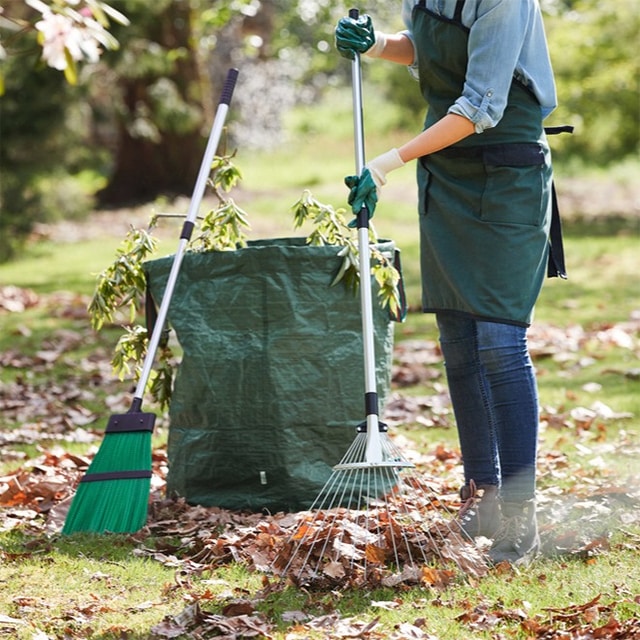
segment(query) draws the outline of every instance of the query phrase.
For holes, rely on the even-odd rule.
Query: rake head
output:
[[[367,459],[368,442],[366,429],[358,434],[345,456],[337,465],[309,511],[298,514],[297,521],[272,566],[273,572],[299,586],[323,588],[339,586],[394,586],[400,584],[448,584],[460,572],[475,575],[482,575],[488,569],[482,555],[475,545],[466,539],[436,488],[436,483],[419,477],[414,471],[414,465],[405,458],[386,433],[386,428],[383,424],[379,440],[380,454],[374,463]]]

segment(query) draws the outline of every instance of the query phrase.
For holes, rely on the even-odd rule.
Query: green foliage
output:
[[[60,73],[38,63],[35,39],[30,33],[23,36],[24,54],[10,56],[2,63],[5,73],[5,93],[0,99],[0,169],[2,176],[0,183],[0,262],[7,260],[22,248],[25,239],[37,222],[44,222],[54,217],[56,208],[49,198],[45,180],[61,173],[58,168],[67,161],[66,149],[78,139],[73,130],[68,127],[66,119],[69,108],[77,97]]]
[[[388,307],[392,316],[397,318],[400,314],[400,306],[401,304],[399,296],[400,274],[396,267],[385,257],[378,251],[374,249],[373,254],[375,259],[375,263],[372,272],[379,287],[378,292],[379,301],[382,307]]]
[[[192,249],[204,251],[215,251],[234,250],[246,246],[247,235],[246,231],[250,228],[248,214],[237,205],[232,198],[224,196],[241,180],[241,172],[232,161],[232,156],[216,156],[212,164],[212,173],[207,185],[212,189],[218,200],[219,206],[209,211],[200,223],[201,234],[191,243]]]
[[[88,112],[85,107],[86,91],[68,86],[77,84],[85,70],[78,65],[79,60],[99,38],[101,48],[116,48],[118,43],[106,30],[111,20],[126,22],[126,18],[97,0],[90,0],[73,8],[63,1],[40,3],[44,8],[32,8],[25,2],[6,3],[0,19],[0,74],[2,81],[0,88],[0,164],[2,175],[0,186],[0,262],[8,260],[20,250],[36,223],[83,216],[95,206],[93,196],[74,176],[87,167],[88,158],[102,159],[102,151],[91,148],[86,142]],[[46,7],[75,30],[76,37],[83,38],[83,46],[72,53],[67,46],[64,51],[66,66],[63,73],[48,66],[52,61],[47,52],[56,47],[43,48],[45,33],[34,28]],[[91,32],[86,28],[90,20],[85,10],[91,11]]]
[[[147,352],[149,337],[147,328],[139,324],[131,326],[123,326],[124,332],[117,342],[111,362],[114,372],[120,380],[131,378],[138,380],[142,372],[142,365]],[[174,353],[168,343],[169,332],[165,331],[157,352],[155,366],[151,373],[148,388],[150,394],[161,410],[166,410],[169,406],[173,385],[174,372],[176,365]]]
[[[344,260],[331,286],[343,280],[348,287],[355,291],[359,281],[359,265],[358,248],[350,234],[344,217],[345,209],[336,210],[329,205],[323,204],[313,197],[310,191],[305,190],[300,198],[292,207],[295,228],[300,228],[308,221],[312,223],[312,230],[307,238],[308,245],[321,246],[328,244],[335,244],[345,247],[337,254]]]
[[[148,341],[148,336],[146,328],[140,325],[134,326],[123,326],[125,332],[119,339],[111,362],[114,371],[121,381],[132,373],[130,363],[132,362],[137,363],[143,360],[146,352]],[[94,318],[96,313],[92,311]]]
[[[248,216],[232,199],[228,197],[220,207],[209,212],[201,224],[202,234],[198,239],[203,251],[235,250],[246,246],[246,234],[244,229],[249,227]]]
[[[144,296],[146,281],[143,269],[143,263],[156,250],[157,242],[146,230],[131,227],[121,246],[116,252],[116,260],[99,275],[94,295],[88,307],[93,329],[100,330],[106,322],[113,322],[116,311],[122,309],[128,309],[129,323],[134,321],[140,306],[140,301]]]
[[[333,286],[342,281],[350,288],[355,291],[359,285],[360,279],[359,250],[347,225],[344,216],[345,210],[341,208],[336,211],[332,206],[324,204],[315,199],[307,189],[292,207],[295,228],[299,228],[307,222],[311,222],[313,228],[307,239],[308,244],[316,246],[331,245],[344,246],[338,254],[343,260],[339,270],[331,285]],[[400,306],[399,290],[400,274],[391,261],[371,244],[370,249],[373,260],[371,271],[379,287],[378,292],[379,302],[383,308],[388,307],[391,314],[397,316]],[[375,232],[371,226],[370,234],[373,244],[377,240]]]
[[[209,0],[193,0],[193,5],[194,11],[198,12],[200,25],[203,31],[207,32],[216,31],[222,28],[235,16],[242,13],[247,10],[251,10],[252,0],[233,0],[230,2],[212,2]]]
[[[335,210],[332,206],[322,203],[313,197],[309,190],[305,190],[300,198],[291,208],[293,215],[295,228],[301,228],[307,220],[312,222],[313,228],[308,238],[308,243],[314,246],[322,246],[326,244],[339,244],[356,248],[350,236],[344,215],[346,210],[342,208]]]
[[[161,77],[148,87],[149,101],[154,118],[154,122],[160,123],[163,128],[176,134],[185,134],[194,130],[201,122],[202,113],[199,107],[184,100],[173,81],[166,77]]]
[[[640,140],[640,126],[638,118],[638,107],[640,96],[640,68],[637,57],[638,35],[640,31],[640,15],[636,0],[618,0],[614,3],[603,3],[596,0],[574,0],[564,7],[556,7],[556,13],[547,17],[547,29],[559,96],[559,108],[550,118],[555,122],[569,122],[576,125],[576,133],[554,143],[558,156],[581,157],[586,164],[606,165],[637,153]]]
[[[172,350],[167,345],[159,347],[159,353],[155,370],[152,374],[150,384],[150,393],[157,403],[160,408],[164,410],[169,407],[173,389],[173,382],[176,365]]]
[[[135,322],[145,297],[146,287],[146,277],[144,271],[144,262],[151,257],[157,247],[157,241],[149,231],[131,227],[121,245],[116,252],[116,260],[99,275],[93,296],[88,306],[92,327],[99,331],[107,323],[113,322],[117,313],[122,310],[128,311],[128,323],[123,326],[124,332],[117,342],[111,362],[114,372],[121,381],[133,373],[135,379],[139,378],[148,344],[148,332],[146,327],[139,325],[128,326]],[[173,354],[165,339],[159,350],[158,365],[150,382],[150,391],[161,408],[165,408],[169,399],[173,375],[171,361]]]
[[[194,2],[177,2],[173,0],[165,0],[149,3],[138,0],[122,0],[111,3],[131,19],[128,27],[114,26],[113,32],[121,43],[120,50],[106,54],[103,58],[114,74],[111,79],[110,95],[102,95],[99,99],[111,101],[108,107],[135,135],[145,137],[145,132],[153,138],[167,132],[182,134],[195,131],[202,124],[202,103],[198,79],[191,70],[195,67],[195,49],[189,48],[195,44],[185,39],[191,28],[191,20],[197,17],[191,6]]]

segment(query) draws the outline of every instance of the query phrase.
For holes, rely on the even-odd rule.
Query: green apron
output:
[[[552,204],[552,168],[539,105],[534,95],[514,78],[503,117],[497,126],[466,138],[445,150],[420,158],[417,170],[421,243],[422,303],[424,312],[457,313],[478,319],[528,326],[547,271]],[[460,21],[463,2],[459,1],[453,21],[426,9],[422,1],[414,8],[413,26],[421,90],[429,107],[425,123],[425,129],[442,118],[462,92],[467,68],[469,31]]]

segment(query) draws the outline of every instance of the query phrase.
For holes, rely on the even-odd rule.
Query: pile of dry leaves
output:
[[[5,459],[19,458],[13,445],[46,442],[49,449],[0,480],[0,530],[31,521],[33,527],[53,534],[61,528],[74,488],[91,460],[64,451],[65,441],[100,442],[101,434],[92,431],[89,424],[96,416],[82,408],[93,387],[114,383],[106,356],[97,354],[74,364],[73,370],[84,377],[84,385],[72,376],[64,385],[33,386],[28,378],[18,375],[13,383],[0,384],[0,405],[4,418],[22,426],[0,432],[0,448]],[[304,514],[244,514],[192,506],[180,501],[161,498],[168,466],[165,450],[154,451],[153,495],[147,529],[158,539],[181,539],[180,548],[154,550],[151,555],[168,554],[172,561],[198,568],[238,559],[260,569],[279,569],[290,564],[287,555]],[[591,469],[598,464],[598,445],[581,446],[587,462],[582,470],[566,470],[566,459],[551,451],[540,457],[540,475],[560,480],[572,472],[573,494],[556,493],[555,484],[540,490],[543,541],[546,553],[594,553],[607,547],[608,522],[621,517],[628,525],[638,521],[638,497],[633,488],[610,484],[604,473],[598,482],[591,477]],[[435,393],[425,397],[409,396],[397,391],[389,401],[384,418],[388,424],[447,425],[452,422],[451,409],[446,389],[437,380],[441,373],[434,365],[442,359],[436,343],[405,341],[396,347],[393,376],[395,389],[430,379]],[[442,528],[458,505],[456,479],[459,475],[459,453],[438,447],[426,455],[417,455],[404,437],[396,434],[393,439],[417,467],[406,499],[416,511],[414,521],[427,523],[419,532],[411,531],[413,542],[424,550],[429,533]],[[373,544],[369,525],[363,527],[356,514],[345,511],[338,527],[350,533],[322,559],[314,557],[315,549],[309,549],[309,567],[324,566],[323,583],[362,584],[362,564],[385,566],[387,556],[385,529],[401,528],[399,518],[379,516],[370,519],[379,532]],[[532,331],[530,339],[534,357],[576,361],[588,342],[597,339],[599,345],[613,344],[636,350],[640,319],[634,318],[627,324],[599,328],[596,335],[588,335],[580,326],[563,330],[543,326]],[[623,451],[632,458],[635,445],[624,441],[625,433],[606,434],[608,420],[627,417],[598,402],[566,413],[546,408],[542,412],[542,430],[571,430],[574,435],[600,429],[603,448]],[[441,574],[395,576],[385,572],[369,572],[367,579],[381,584],[386,581],[446,583],[452,566],[471,574],[483,572],[483,564],[452,531],[437,534],[437,553],[430,552],[428,560],[440,563]],[[0,353],[0,362],[6,367],[46,371],[55,360],[87,337],[80,333],[56,332],[33,357],[11,352]],[[108,410],[117,411],[127,406],[124,392],[107,396]],[[5,305],[32,304],[31,297],[10,292],[3,299]],[[299,584],[312,582],[319,572],[311,570],[296,573]],[[440,511],[433,511],[433,501],[423,501],[425,496],[436,496]],[[331,528],[317,534],[322,540],[332,538]],[[52,441],[60,443],[60,449],[50,449]],[[75,308],[72,301],[58,309]],[[635,369],[624,373],[633,378]],[[322,529],[322,519],[313,526]]]
[[[407,522],[395,511],[395,498],[365,512],[339,508],[331,512],[263,515],[190,505],[183,498],[169,499],[162,497],[167,467],[165,450],[155,450],[153,457],[153,488],[146,527],[135,536],[141,543],[138,553],[188,572],[200,572],[228,562],[242,562],[259,571],[288,578],[300,586],[319,588],[393,586],[418,583],[441,587],[451,583],[460,572],[478,576],[486,572],[486,564],[477,547],[464,540],[451,520],[451,512],[456,506],[457,496],[441,481],[412,479],[403,492],[402,501],[412,506],[411,522]],[[63,524],[76,486],[91,460],[61,451],[49,451],[16,472],[0,479],[0,530],[24,525],[35,533],[58,534]],[[299,545],[303,529],[307,534],[313,526],[317,529],[311,541]],[[144,548],[143,541],[151,535],[155,542],[154,549]],[[435,496],[438,491],[438,500],[425,499],[425,495]],[[434,512],[434,502],[440,506],[440,512]],[[390,568],[398,563],[401,570]]]
[[[401,524],[387,504],[385,510],[368,512],[364,522],[362,513],[343,509],[338,519],[326,517],[328,527],[323,531],[323,518],[309,519],[309,513],[267,515],[190,505],[182,498],[169,499],[162,496],[167,469],[166,451],[159,449],[153,455],[153,487],[147,525],[136,537],[142,542],[151,534],[156,542],[154,550],[140,547],[139,552],[171,566],[179,566],[185,571],[198,572],[228,562],[239,561],[259,570],[276,573],[288,564],[305,518],[320,530],[314,540],[327,540],[335,536],[335,527],[348,532],[340,544],[330,547],[329,552],[314,543],[302,551],[289,568],[298,584],[331,588],[337,585],[362,586],[364,579],[370,586],[421,583],[436,586],[448,585],[459,569],[470,575],[481,575],[486,568],[476,548],[466,544],[450,525],[450,514],[457,508],[457,495],[442,478],[424,476],[422,482],[408,487],[403,499],[411,503],[416,511],[413,520],[424,523],[421,528]],[[596,555],[608,549],[610,533],[614,528],[640,523],[640,494],[637,487],[619,485],[604,479],[597,482],[586,468],[582,479],[574,473],[574,489],[571,495],[556,492],[553,488],[541,491],[540,498],[543,546],[546,554]],[[59,450],[46,452],[17,471],[0,479],[0,530],[20,525],[37,533],[56,534],[61,528],[75,488],[91,460]],[[384,560],[389,557],[389,527],[404,527],[416,550],[424,553],[431,569],[396,574],[386,569]],[[551,455],[541,461],[541,472],[560,476],[567,471],[564,457]],[[433,500],[424,500],[426,492],[438,496],[441,512],[433,513]],[[363,574],[363,566],[367,563],[380,569]],[[430,462],[442,470],[442,462],[434,459]],[[457,455],[451,451],[445,458],[450,462]],[[371,532],[375,529],[377,543],[371,543]],[[319,574],[317,566],[325,567]]]

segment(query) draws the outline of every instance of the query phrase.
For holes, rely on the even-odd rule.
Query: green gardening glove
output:
[[[376,39],[370,15],[362,14],[356,19],[349,17],[340,18],[335,30],[335,37],[336,47],[341,55],[346,58],[353,60],[355,56],[355,52],[362,54],[369,50],[375,43]]]
[[[378,191],[387,183],[387,173],[403,166],[405,164],[397,148],[393,148],[388,151],[374,158],[366,164],[360,176],[350,176],[345,179],[345,183],[350,189],[348,201],[352,208],[354,215],[358,216],[363,206],[367,207],[369,214],[369,219],[373,216],[378,199]],[[353,228],[357,227],[357,219],[348,224]]]
[[[345,184],[350,190],[348,201],[356,218],[347,224],[351,228],[357,228],[357,217],[363,207],[367,208],[369,220],[373,217],[378,199],[377,192],[378,188],[371,174],[369,168],[365,167],[360,176],[349,176],[345,178]]]

